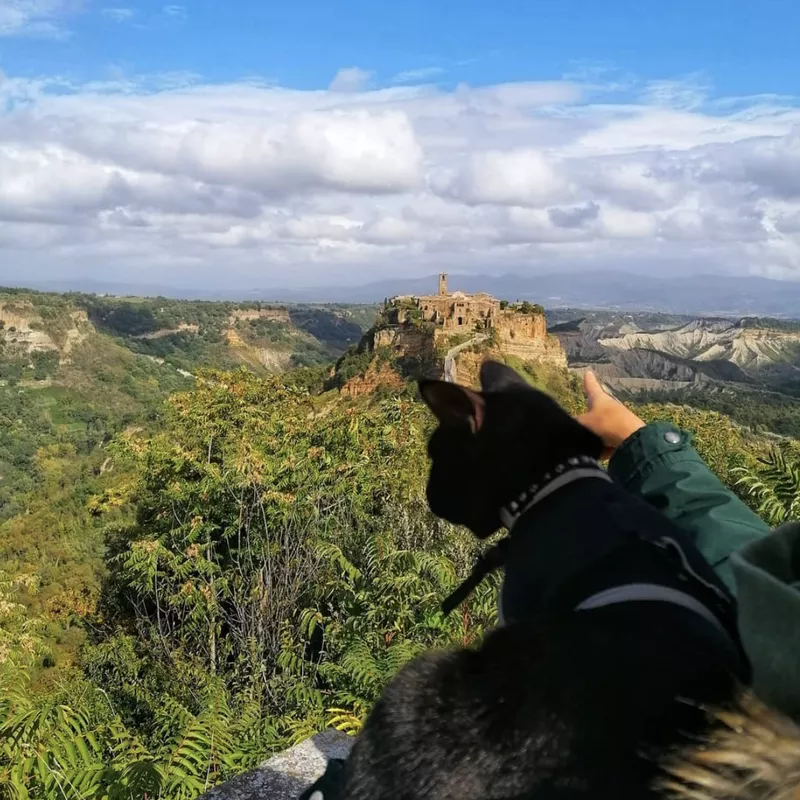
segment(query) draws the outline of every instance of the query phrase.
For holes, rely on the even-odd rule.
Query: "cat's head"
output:
[[[427,490],[428,502],[433,513],[453,523],[467,526],[478,538],[485,538],[501,527],[500,510],[551,469],[571,457],[581,455],[599,458],[603,448],[601,440],[569,415],[548,395],[532,387],[510,367],[488,360],[482,365],[480,393],[453,383],[434,380],[420,380],[420,395],[440,422],[429,441],[428,450],[432,463]]]

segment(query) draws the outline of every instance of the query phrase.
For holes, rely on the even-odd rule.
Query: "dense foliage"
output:
[[[164,368],[146,359],[135,358],[130,352],[108,340],[93,338],[83,342],[71,353],[70,362],[62,367],[51,382],[0,382],[0,469],[3,479],[0,485],[0,521],[17,513],[29,502],[28,495],[37,485],[36,453],[40,448],[50,445],[70,445],[79,456],[88,454],[130,424],[152,421],[161,402],[171,392],[189,385],[189,381],[174,370]]]
[[[21,699],[5,709],[8,778],[11,794],[50,797],[56,784],[72,797],[122,796],[134,780],[167,797],[195,796],[206,780],[217,781],[258,761],[273,749],[331,723],[354,730],[388,678],[423,648],[473,640],[494,620],[494,586],[488,582],[460,613],[445,619],[438,610],[442,598],[470,566],[476,550],[471,538],[431,518],[424,503],[425,438],[429,420],[419,403],[398,397],[355,408],[328,396],[315,397],[289,379],[261,378],[242,372],[206,374],[193,391],[172,397],[160,432],[126,431],[107,451],[123,481],[85,499],[97,519],[106,519],[106,579],[101,596],[86,609],[91,641],[82,648],[79,667],[34,693],[13,661],[8,661],[8,675]],[[249,736],[227,755],[210,749],[215,729],[247,713]],[[199,737],[181,770],[192,778],[179,788],[169,759],[188,729]],[[45,750],[57,759],[71,741],[78,759],[27,763],[23,753]],[[120,517],[114,494],[136,509],[135,519]]]
[[[76,306],[87,310],[90,320],[101,330],[123,337],[141,336],[163,330],[175,330],[182,324],[198,326],[202,330],[220,330],[226,327],[233,312],[267,310],[282,307],[260,302],[247,303],[183,300],[164,298],[115,298],[76,294],[68,296]],[[372,323],[376,312],[376,306],[320,306],[306,305],[288,307],[291,322],[297,327],[306,331],[322,342],[344,344],[352,342]]]
[[[778,393],[746,388],[732,387],[728,385],[725,389],[703,388],[690,388],[679,390],[650,390],[637,392],[628,396],[627,400],[635,404],[650,404],[679,403],[706,410],[720,413],[757,433],[771,433],[800,439],[800,403],[797,398]]]
[[[277,376],[247,370],[198,372],[196,380],[132,352],[131,340],[187,359],[222,304],[193,304],[195,317],[178,301],[134,302],[100,298],[89,313],[116,335],[87,337],[46,382],[29,379],[0,387],[0,465],[4,521],[0,525],[0,798],[189,798],[261,761],[272,752],[331,724],[354,733],[387,681],[404,663],[426,648],[474,643],[495,620],[497,579],[486,581],[458,612],[443,618],[439,603],[471,567],[478,548],[471,536],[430,516],[425,503],[426,441],[432,421],[411,389],[347,401],[331,389],[330,364],[309,366]],[[795,517],[800,485],[797,448],[789,441],[778,451],[722,414],[683,406],[647,403],[638,410],[648,419],[668,417],[694,433],[698,448],[718,475],[773,523]],[[344,343],[352,329],[311,309],[296,312],[294,330],[265,317],[235,323],[243,342],[266,342],[295,349],[304,336]],[[578,378],[554,366],[508,359],[510,364],[576,414],[584,408]],[[353,345],[340,359],[333,382],[362,374],[374,358],[401,369],[390,351],[368,352]],[[199,325],[199,330],[143,340],[131,338],[182,323]],[[67,303],[51,315],[55,336],[70,308]]]
[[[533,314],[544,315],[545,313],[544,307],[538,304],[533,304],[526,300],[512,306],[515,312],[522,314]]]

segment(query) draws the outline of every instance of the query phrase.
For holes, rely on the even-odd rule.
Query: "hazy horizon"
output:
[[[534,301],[550,308],[618,309],[631,311],[652,310],[701,316],[772,316],[790,318],[800,318],[800,282],[773,280],[749,276],[722,279],[712,274],[679,277],[674,275],[658,278],[640,276],[635,279],[623,270],[575,273],[551,273],[527,276],[511,274],[499,276],[461,273],[448,273],[449,289],[468,292],[486,291],[501,299]],[[73,291],[117,296],[146,297],[164,296],[177,299],[246,302],[373,304],[397,294],[431,294],[437,290],[437,274],[431,274],[417,278],[390,278],[353,285],[341,284],[304,288],[262,287],[215,289],[181,288],[137,282],[120,283],[73,279],[39,283],[31,282],[20,288],[54,292]]]

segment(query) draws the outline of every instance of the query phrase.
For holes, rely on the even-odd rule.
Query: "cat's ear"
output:
[[[532,390],[530,384],[512,368],[496,361],[488,360],[482,364],[480,372],[481,387],[484,392],[497,392],[513,390]]]
[[[482,426],[485,418],[485,400],[479,393],[462,386],[444,381],[423,379],[419,383],[420,393],[424,401],[441,423],[447,425],[468,426],[473,433],[477,432]]]

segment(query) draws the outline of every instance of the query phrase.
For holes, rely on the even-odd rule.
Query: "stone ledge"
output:
[[[302,742],[288,750],[274,756],[255,769],[216,787],[202,796],[201,800],[297,800],[302,792],[324,773],[328,760],[335,758],[346,759],[354,742],[355,738],[334,730],[328,730]]]

